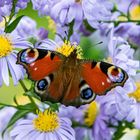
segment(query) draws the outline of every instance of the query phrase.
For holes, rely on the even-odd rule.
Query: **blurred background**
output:
[[[81,40],[80,45],[83,49],[84,51],[84,56],[87,58],[89,58],[97,60],[101,60],[104,58],[106,58],[108,52],[107,51],[105,48],[106,48],[108,42],[109,41],[103,38],[100,38],[99,33],[97,32],[95,32],[94,36],[87,37],[83,37]],[[16,98],[21,98],[21,102],[22,100],[24,103],[24,98],[22,95],[24,92],[20,84],[16,85],[18,86],[13,86],[12,80],[10,80],[10,85],[8,88],[7,86],[3,84],[3,85],[0,89],[0,102],[3,103],[13,104],[13,97],[16,96],[18,97]],[[33,10],[32,8],[32,4],[30,3],[29,3],[26,9],[22,10],[18,13],[18,16],[22,15],[26,15],[30,17],[37,22],[37,28],[43,27],[49,31],[49,38],[54,38],[54,32],[51,31],[52,26],[51,28],[49,25],[47,17],[40,17],[38,16],[38,12]],[[127,129],[126,132],[126,134],[120,139],[123,140],[140,140],[140,131],[136,130],[131,130]],[[31,84],[30,80],[24,80],[25,85],[29,88],[30,88]],[[3,23],[0,23],[0,26],[3,26]],[[102,41],[104,43],[98,43]],[[85,45],[86,47],[86,52],[85,49]],[[87,48],[88,45],[88,50]]]

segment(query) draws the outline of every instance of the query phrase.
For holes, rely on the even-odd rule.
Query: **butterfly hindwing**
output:
[[[128,78],[128,76],[126,72],[120,68],[111,64],[104,62],[97,62],[93,61],[91,62],[87,62],[83,63],[82,68],[81,74],[83,78],[88,84],[94,92],[98,95],[103,95],[107,93],[107,91],[111,90],[114,87],[119,86],[123,86],[125,82]]]
[[[47,100],[49,100],[57,102],[61,102],[62,104],[69,105],[73,105],[78,107],[79,106],[83,104],[89,103],[94,100],[96,95],[95,94],[87,83],[82,79],[81,78],[80,71],[79,74],[76,70],[72,72],[72,74],[69,73],[67,76],[69,77],[65,77],[66,71],[63,73],[60,71],[59,71],[54,75],[56,76],[48,89],[49,94]],[[60,81],[63,80],[65,81]]]
[[[96,95],[95,94],[90,87],[86,82],[86,81],[81,78],[80,72],[80,68],[72,68],[72,71],[70,68],[66,67],[66,68],[62,66],[57,71],[52,74],[47,76],[43,79],[39,81],[36,82],[35,89],[39,96],[41,97],[42,101],[46,101],[57,102],[61,102],[62,104],[69,105],[79,106],[83,104],[89,103],[94,100]]]

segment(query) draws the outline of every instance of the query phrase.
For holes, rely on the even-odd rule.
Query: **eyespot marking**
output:
[[[91,89],[89,88],[85,88],[87,89],[82,90],[81,95],[82,99],[87,99],[87,100],[91,98],[93,93]]]
[[[47,80],[45,79],[41,79],[43,80],[38,81],[37,86],[38,90],[39,90],[43,91],[45,88],[46,90],[46,88],[48,84]]]
[[[107,75],[108,73],[108,77],[112,80],[111,81],[120,83],[124,80],[125,76],[125,75],[123,71],[122,69],[121,71],[121,69],[114,66],[111,66],[108,70]]]
[[[85,80],[82,80],[79,85],[80,90],[80,94],[81,100],[83,103],[89,103],[94,100],[96,96],[95,93],[93,93],[92,89],[90,87],[86,82]]]
[[[25,63],[29,64],[33,62],[38,58],[39,54],[37,49],[28,49],[24,50],[21,54],[20,61],[23,63]]]
[[[41,95],[45,93],[47,89],[50,85],[53,79],[53,74],[51,74],[45,77],[45,78],[38,81],[36,81],[35,86],[35,90],[38,94],[42,94]]]

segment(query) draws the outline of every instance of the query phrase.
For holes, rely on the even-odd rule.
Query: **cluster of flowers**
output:
[[[97,37],[99,41],[109,40],[106,48],[107,52],[107,61],[124,69],[128,73],[129,77],[124,86],[125,87],[117,87],[110,91],[107,95],[98,97],[91,104],[80,106],[82,107],[76,108],[71,106],[67,107],[63,105],[49,104],[36,101],[36,99],[29,95],[29,99],[26,104],[22,105],[17,99],[18,104],[10,105],[0,103],[3,107],[0,111],[0,133],[3,135],[0,139],[8,140],[10,139],[15,140],[19,140],[23,139],[28,140],[32,139],[39,140],[37,139],[46,140],[93,140],[91,139],[100,140],[108,140],[115,139],[120,134],[120,138],[124,132],[119,130],[120,126],[123,131],[126,127],[140,129],[140,123],[139,119],[140,113],[140,76],[138,73],[140,69],[139,61],[135,59],[140,59],[139,55],[140,49],[140,43],[139,39],[140,35],[140,0],[118,0],[114,1],[104,0],[26,0],[1,0],[0,5],[0,87],[5,83],[8,87],[10,83],[9,78],[11,76],[15,85],[21,84],[26,92],[28,92],[22,80],[26,77],[26,73],[22,66],[16,64],[17,58],[17,54],[19,50],[31,47],[47,49],[55,51],[56,46],[61,46],[65,39],[79,44],[83,36],[91,38]],[[33,10],[37,10],[39,16],[48,16],[48,26],[52,27],[50,31],[49,31],[44,28],[37,28],[37,22],[27,16],[22,17],[20,18],[16,16],[19,11],[27,7],[28,4],[32,4]],[[48,39],[48,33],[55,29],[55,35],[54,40]],[[32,41],[34,38],[35,42]]]

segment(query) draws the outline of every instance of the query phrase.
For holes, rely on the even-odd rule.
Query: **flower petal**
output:
[[[1,62],[0,61],[1,65],[2,76],[3,80],[8,87],[9,85],[9,78],[8,67],[7,62],[5,58],[1,58],[0,60]]]

